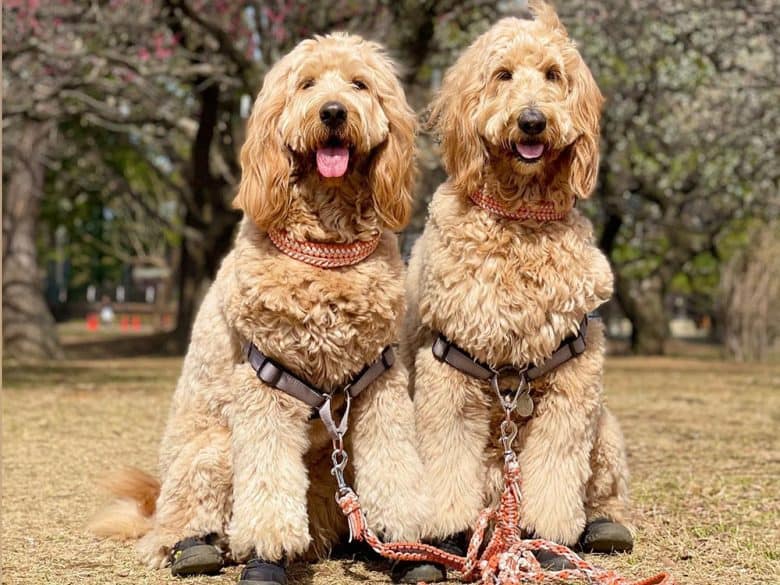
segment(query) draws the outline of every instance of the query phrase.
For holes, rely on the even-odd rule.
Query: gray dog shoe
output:
[[[629,530],[621,524],[605,518],[599,518],[588,523],[579,541],[579,548],[583,551],[589,553],[599,553],[606,554],[627,552],[631,552],[633,548],[633,538]]]
[[[238,585],[287,585],[287,579],[284,567],[280,564],[267,562],[255,557],[248,561],[241,573],[239,578]]]
[[[573,564],[565,557],[549,551],[543,550],[537,550],[532,552],[543,569],[547,571],[553,571],[572,570],[578,568]]]
[[[394,563],[391,572],[391,579],[396,583],[440,582],[447,580],[447,571],[444,566],[428,562],[415,562],[402,561]],[[466,533],[457,533],[437,543],[436,546],[445,552],[459,556],[465,556],[468,542]]]
[[[204,537],[189,537],[176,543],[171,552],[171,575],[181,577],[195,575],[214,575],[220,572],[223,565],[223,560],[221,552],[216,546],[207,543]]]

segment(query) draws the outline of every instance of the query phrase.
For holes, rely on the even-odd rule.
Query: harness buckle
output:
[[[258,369],[256,373],[257,378],[269,385],[275,388],[284,373],[285,372],[270,360],[266,358]]]
[[[389,370],[393,366],[395,362],[395,356],[391,346],[387,346],[380,355],[380,358],[384,366],[385,370]]]
[[[578,334],[573,340],[568,343],[569,348],[573,357],[576,357],[585,352],[586,346],[585,340],[581,334]]]

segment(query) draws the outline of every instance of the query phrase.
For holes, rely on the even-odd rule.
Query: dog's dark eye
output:
[[[315,83],[313,79],[305,79],[300,85],[300,89],[305,90],[310,88],[314,86]]]
[[[512,72],[506,69],[502,69],[497,72],[496,77],[499,80],[504,81],[511,80],[512,78]]]
[[[367,86],[363,81],[358,79],[354,79],[352,82],[352,85],[355,89],[360,90],[366,90]]]
[[[552,67],[547,70],[546,75],[546,79],[549,81],[556,82],[561,79],[561,73],[556,67]]]

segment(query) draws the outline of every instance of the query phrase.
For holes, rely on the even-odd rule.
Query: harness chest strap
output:
[[[475,359],[467,352],[446,338],[443,334],[439,333],[432,346],[432,351],[435,358],[472,377],[482,380],[488,380],[494,377],[497,371],[501,371],[505,367],[493,368]],[[523,371],[518,369],[518,374],[522,376],[527,383],[543,376],[569,360],[582,354],[586,348],[586,340],[589,316],[585,315],[580,324],[577,334],[567,337],[547,360],[538,365],[531,365]]]
[[[339,435],[345,435],[348,418],[346,412],[338,426],[334,421],[331,410],[331,402],[332,394],[324,392],[310,385],[275,361],[267,356],[252,343],[248,341],[245,351],[246,359],[260,380],[272,387],[285,393],[303,402],[314,409],[322,420],[331,436],[335,438]],[[366,366],[344,386],[344,391],[348,396],[348,400],[356,397],[373,382],[393,366],[395,359],[393,348],[389,346],[384,349],[376,360]]]

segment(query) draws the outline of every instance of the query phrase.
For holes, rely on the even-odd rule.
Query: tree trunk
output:
[[[62,357],[63,353],[57,334],[54,320],[44,298],[41,272],[37,263],[36,235],[45,174],[44,155],[48,141],[54,127],[50,122],[24,121],[17,139],[6,147],[9,165],[3,200],[3,254],[2,301],[3,345],[5,356],[23,360]],[[6,142],[13,139],[9,136],[5,136]]]
[[[203,248],[204,242],[188,234],[183,240],[180,256],[178,279],[178,296],[176,326],[173,333],[174,343],[173,349],[178,353],[182,353],[186,350],[189,340],[192,325],[200,298],[200,294],[206,277],[206,273]],[[189,227],[190,221],[190,213],[186,213],[185,226]]]
[[[665,345],[669,335],[669,326],[664,304],[665,290],[662,279],[657,275],[653,275],[645,279],[639,280],[622,277],[618,271],[616,275],[616,295],[625,314],[632,324],[631,345],[631,353],[646,355],[662,355],[665,350]]]
[[[230,248],[235,227],[240,218],[240,212],[232,209],[227,197],[230,186],[222,179],[214,176],[211,170],[211,150],[221,106],[219,87],[215,84],[198,84],[200,88],[198,95],[201,106],[198,122],[198,129],[192,146],[189,184],[191,197],[185,216],[184,239],[182,243],[179,271],[179,295],[176,328],[173,335],[174,350],[180,353],[185,352],[188,345],[191,329],[200,302],[206,287],[215,276],[221,261]]]

